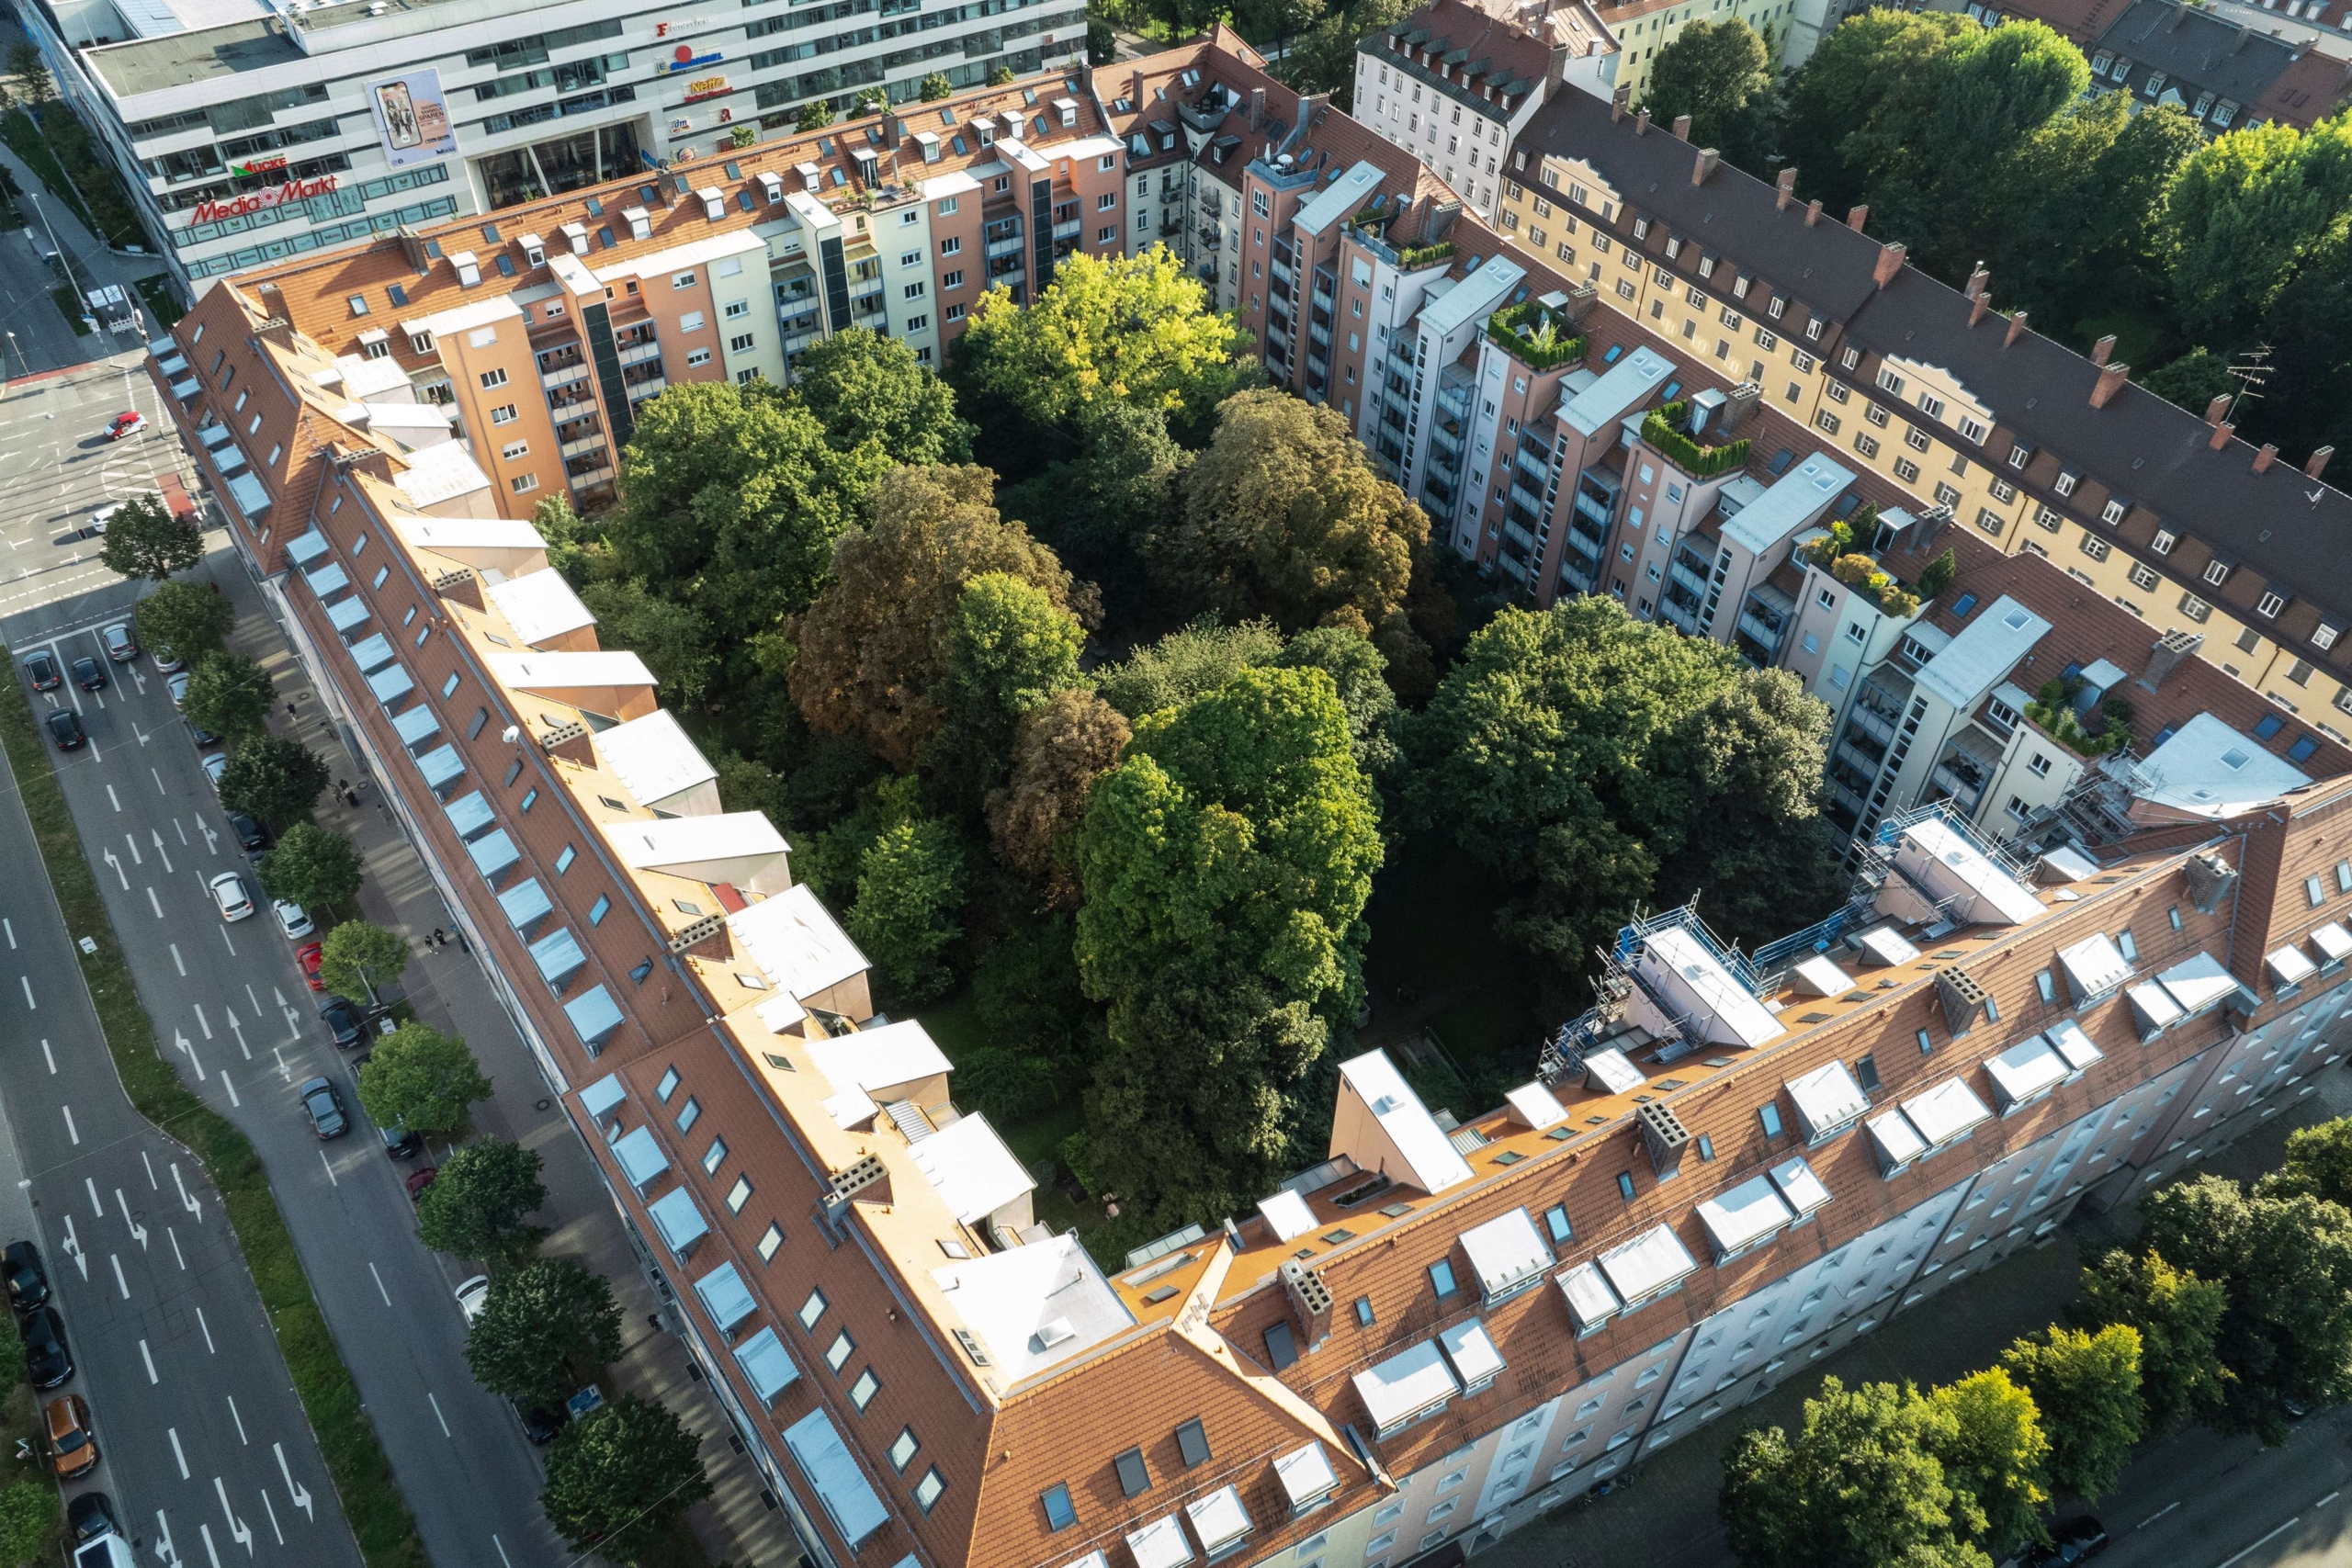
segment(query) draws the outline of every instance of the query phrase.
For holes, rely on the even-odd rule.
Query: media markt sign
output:
[[[290,179],[279,186],[244,194],[226,201],[208,200],[197,204],[192,220],[198,223],[216,222],[225,219],[244,216],[287,203],[302,201],[335,191],[338,187],[338,176],[332,174],[308,179]]]

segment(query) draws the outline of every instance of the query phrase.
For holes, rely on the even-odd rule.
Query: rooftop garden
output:
[[[1863,503],[1849,519],[1833,522],[1826,532],[1796,549],[1799,560],[1822,568],[1840,581],[1871,596],[1883,614],[1905,619],[1915,615],[1948,589],[1957,573],[1955,552],[1949,549],[1928,562],[1915,585],[1905,585],[1883,568],[1875,558],[1857,547],[1863,537],[1875,537],[1878,511],[1874,504]]]
[[[2053,679],[2044,683],[2025,707],[2025,716],[2050,736],[2086,760],[2098,758],[2130,744],[2134,738],[2132,726],[2135,712],[2130,703],[2120,697],[2109,697],[2097,706],[2093,724],[2086,724],[2072,704],[2082,684],[2079,677]]]
[[[1451,241],[1442,241],[1435,243],[1401,249],[1397,254],[1397,265],[1400,270],[1411,271],[1432,265],[1450,259],[1455,253],[1455,244]]]
[[[1498,310],[1490,315],[1487,330],[1491,340],[1532,369],[1541,373],[1579,361],[1585,357],[1588,339],[1573,331],[1573,324],[1562,312],[1532,299]]]
[[[1663,457],[1695,478],[1708,478],[1743,467],[1751,444],[1744,437],[1717,446],[1706,446],[1687,434],[1685,427],[1689,410],[1688,400],[1679,400],[1650,410],[1642,428],[1642,440]]]

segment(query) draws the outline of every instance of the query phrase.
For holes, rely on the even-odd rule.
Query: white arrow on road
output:
[[[301,1039],[301,1024],[300,1014],[293,1008],[288,1006],[281,1009],[289,1031],[288,1043],[300,1043]]]
[[[180,1197],[187,1210],[197,1217],[198,1223],[201,1224],[201,1209],[199,1201],[190,1196],[187,1192],[177,1166],[175,1161],[170,1167]]]
[[[128,891],[129,886],[127,875],[119,858],[108,849],[103,855],[104,862],[112,869],[116,870],[123,890]]]
[[[75,1263],[85,1283],[89,1274],[87,1258],[78,1241],[71,1215],[62,1217],[65,1233],[63,1250]]]
[[[224,1009],[227,1022],[235,1036],[245,1059],[252,1060],[252,1055],[249,1044],[244,1041],[242,1032],[241,1021],[232,1009]]]
[[[122,1190],[118,1187],[115,1191],[119,1205],[121,1209],[131,1235],[144,1252],[148,1248],[149,1231],[138,1223],[131,1214]]]
[[[152,841],[162,858],[165,871],[170,874],[174,869],[170,861],[159,830],[151,830]]]
[[[159,1510],[157,1514],[158,1532],[160,1539],[154,1550],[160,1561],[170,1568],[179,1568],[179,1560],[171,1539],[167,1519],[163,1511]]]
[[[204,1081],[206,1075],[199,1060],[193,1050],[193,1046],[182,1032],[175,1031],[175,1043],[176,1047],[186,1054],[198,1074],[199,1081]]]
[[[281,1079],[290,1085],[290,1069],[284,1060],[282,1055],[282,1048],[273,1045],[273,1052],[281,1074]]]
[[[218,835],[208,824],[199,819],[199,829],[208,845],[209,852],[218,856]]]
[[[286,1482],[295,1506],[302,1509],[314,1524],[315,1514],[311,1495],[291,1476],[290,1469],[281,1443],[274,1443],[273,1448],[281,1468],[281,1472]]]
[[[231,1537],[235,1543],[245,1547],[250,1558],[254,1551],[254,1532],[243,1522],[236,1517],[226,1495],[224,1483],[217,1475],[215,1481],[216,1492],[229,1523]]]
[[[146,746],[151,737],[133,720],[134,732],[141,746]]]

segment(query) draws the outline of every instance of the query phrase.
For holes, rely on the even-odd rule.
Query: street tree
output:
[[[2296,1129],[2288,1135],[2282,1166],[2262,1178],[2256,1190],[2265,1195],[2278,1197],[2307,1195],[2352,1209],[2352,1117],[2338,1117],[2324,1122]]]
[[[956,416],[953,390],[899,338],[883,336],[865,327],[853,327],[813,343],[799,354],[794,364],[794,389],[835,450],[847,451],[870,442],[879,455],[899,465],[969,462],[973,428]]]
[[[1014,735],[1008,783],[989,795],[985,807],[991,843],[997,858],[1039,890],[1050,908],[1075,909],[1080,897],[1077,874],[1069,855],[1072,835],[1082,820],[1094,781],[1114,765],[1132,731],[1126,717],[1091,690],[1066,686],[1022,718]]]
[[[336,925],[322,942],[320,978],[330,993],[349,998],[380,998],[383,989],[397,984],[411,955],[407,941],[401,933],[355,919]]]
[[[2082,1270],[2083,1301],[2075,1314],[2085,1327],[2128,1326],[2137,1334],[2145,1434],[2160,1437],[2220,1404],[2231,1377],[2220,1359],[2216,1345],[2228,1296],[2224,1284],[2175,1268],[2157,1253],[2115,1248],[2102,1254]]]
[[[162,583],[138,604],[135,619],[143,643],[159,657],[191,663],[202,655],[221,648],[234,623],[234,609],[227,595],[211,583],[173,581]]]
[[[218,649],[196,656],[188,667],[187,688],[180,704],[181,711],[191,725],[233,742],[262,733],[274,699],[272,680],[257,662],[243,656]]]
[[[623,1394],[563,1429],[548,1450],[543,1512],[573,1551],[596,1552],[617,1562],[633,1564],[667,1541],[674,1521],[690,1506],[713,1492],[698,1452],[701,1442],[667,1406]]]
[[[355,896],[362,884],[363,867],[357,850],[345,835],[311,822],[297,822],[286,829],[257,871],[261,886],[266,895],[320,912],[344,904]]]
[[[17,90],[28,104],[37,107],[56,101],[57,93],[40,48],[28,39],[21,39],[8,47],[6,57],[7,72],[17,79]]]
[[[922,101],[930,102],[942,100],[953,96],[955,89],[952,82],[944,72],[933,72],[923,77],[920,85],[920,95]]]
[[[493,1278],[481,1313],[467,1328],[467,1362],[476,1381],[491,1391],[523,1402],[554,1404],[565,1398],[574,1384],[620,1356],[622,1346],[622,1311],[607,1280],[572,1258],[540,1258]]]
[[[202,531],[192,522],[175,517],[155,494],[145,492],[119,504],[108,521],[99,559],[108,569],[126,578],[145,578],[161,582],[175,573],[194,568],[203,558]]]
[[[2143,1399],[2140,1332],[2126,1324],[2114,1324],[2090,1333],[2054,1325],[2018,1340],[2001,1358],[2001,1367],[2033,1396],[2049,1445],[2048,1472],[2052,1489],[2093,1500],[2115,1490],[2123,1466],[2146,1428]]]
[[[1805,1401],[1802,1424],[1793,1435],[1781,1427],[1746,1429],[1735,1438],[1726,1456],[1718,1507],[1732,1551],[1749,1568],[1991,1568],[1991,1558],[1959,1533],[1959,1516],[1967,1506],[1926,1441],[1937,1417],[1916,1390],[1882,1382],[1849,1389],[1835,1376],[1824,1380],[1819,1396]]]
[[[247,812],[280,829],[305,817],[329,782],[331,770],[321,757],[296,739],[261,734],[237,746],[220,780],[220,795],[224,807]]]
[[[452,1152],[439,1166],[435,1179],[417,1202],[421,1235],[429,1248],[511,1267],[526,1258],[544,1234],[527,1219],[547,1201],[547,1192],[540,1177],[541,1158],[536,1150],[501,1140],[484,1139]]]
[[[489,1098],[493,1087],[463,1039],[411,1021],[376,1045],[358,1076],[358,1096],[368,1115],[381,1127],[400,1126],[417,1134],[449,1134],[466,1126],[472,1103]]]
[[[2002,1368],[1995,1367],[1931,1391],[1926,1397],[1932,1417],[1923,1432],[1923,1446],[1938,1459],[1954,1493],[1953,1519],[1957,1531],[1996,1560],[2005,1560],[2015,1549],[2047,1539],[2041,1517],[2049,1502],[2047,1472],[2050,1448],[2033,1396]]]
[[[2227,1301],[2216,1343],[2220,1359],[2232,1375],[2212,1423],[2224,1430],[2252,1433],[2272,1446],[2285,1441],[2294,1406],[2308,1408],[2343,1402],[2352,1392],[2352,1213],[2337,1203],[2309,1195],[2249,1195],[2227,1179],[2207,1175],[2155,1190],[2142,1201],[2143,1242],[2172,1263],[2225,1285]]]

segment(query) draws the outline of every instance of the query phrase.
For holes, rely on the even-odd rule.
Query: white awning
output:
[[[2102,1059],[2104,1054],[2075,1020],[2061,1020],[2046,1032],[2046,1038],[2066,1064],[2072,1074],[2078,1074]]]
[[[2134,970],[2113,940],[2106,933],[2098,933],[2085,941],[2057,952],[2057,962],[2065,976],[2069,990],[2077,1007],[2112,992],[2131,977]]]
[[[695,1292],[722,1333],[728,1332],[757,1310],[756,1301],[730,1260],[693,1282]]]
[[[1963,1079],[1956,1077],[1943,1080],[1919,1095],[1902,1101],[1901,1110],[1920,1136],[1932,1147],[1939,1147],[1992,1118],[1992,1112]]]
[[[438,731],[440,723],[430,705],[421,705],[392,717],[392,727],[403,742],[413,747]]]
[[[395,664],[367,678],[367,684],[379,705],[389,705],[414,688],[414,683],[405,667]]]
[[[1286,1242],[1316,1229],[1319,1224],[1305,1199],[1296,1192],[1285,1190],[1278,1191],[1258,1204],[1259,1211],[1279,1241]]]
[[[1484,1386],[1500,1372],[1505,1363],[1478,1318],[1472,1318],[1441,1332],[1437,1337],[1464,1391],[1475,1391]]]
[[[667,1156],[650,1130],[640,1125],[612,1143],[613,1154],[626,1179],[639,1190],[670,1168]]]
[[[1504,1298],[1535,1282],[1555,1261],[1551,1249],[1523,1206],[1464,1233],[1460,1239],[1488,1303]]]
[[[774,1327],[764,1326],[732,1352],[757,1398],[765,1403],[799,1377],[797,1369]]]
[[[2070,1075],[2066,1061],[2038,1033],[2018,1043],[1987,1060],[1985,1065],[1998,1107],[2004,1113],[2036,1098]]]
[[[519,931],[526,931],[537,921],[551,912],[552,904],[540,881],[534,876],[498,895],[499,902],[511,926]]]
[[[817,1408],[783,1432],[784,1440],[840,1534],[853,1548],[888,1520],[888,1513],[823,1409]]]
[[[501,829],[468,844],[469,853],[481,875],[487,881],[494,882],[503,872],[519,860],[519,853],[507,832]]]
[[[1718,1261],[1728,1258],[1779,1231],[1796,1218],[1768,1176],[1759,1175],[1697,1205],[1697,1215]]]
[[[2156,976],[2158,983],[2192,1017],[2205,1011],[2245,990],[2241,982],[2206,952],[2200,952]]]
[[[1695,1270],[1697,1264],[1670,1225],[1660,1224],[1624,1244],[1601,1254],[1596,1261],[1621,1299],[1631,1305],[1667,1290]]]
[[[1553,1094],[1539,1080],[1507,1091],[1506,1099],[1517,1118],[1534,1130],[1543,1130],[1566,1119],[1568,1113]]]
[[[600,983],[563,1004],[563,1010],[593,1058],[597,1053],[596,1049],[624,1021],[621,1011],[604,985]]]
[[[475,790],[445,803],[444,810],[452,827],[461,839],[469,840],[495,824],[494,812],[481,791]]]
[[[322,532],[314,526],[287,542],[285,548],[288,555],[297,565],[307,568],[311,562],[329,550],[329,543]]]
[[[304,581],[319,599],[323,599],[348,587],[350,580],[339,562],[331,562],[327,566],[304,573]]]
[[[1595,1264],[1589,1261],[1567,1269],[1555,1277],[1571,1314],[1573,1326],[1578,1334],[1589,1332],[1605,1322],[1620,1309],[1622,1303]]]
[[[1843,1062],[1834,1061],[1785,1083],[1794,1105],[1802,1130],[1808,1142],[1817,1142],[1853,1124],[1870,1110],[1870,1100]]]
[[[1928,1145],[1901,1110],[1895,1110],[1868,1120],[1865,1126],[1878,1154],[1882,1174],[1890,1174],[1905,1166],[1927,1151]]]
[[[1377,1432],[1385,1434],[1443,1405],[1459,1391],[1456,1382],[1434,1339],[1422,1342],[1353,1376],[1351,1380]]]
[[[1250,1518],[1235,1485],[1228,1484],[1188,1505],[1184,1510],[1204,1551],[1213,1557],[1248,1535],[1252,1528]]]
[[[393,660],[395,653],[386,636],[378,633],[350,647],[349,655],[363,674],[373,672]]]
[[[1647,1079],[1620,1049],[1611,1048],[1588,1055],[1584,1064],[1589,1085],[1597,1085],[1602,1092],[1611,1094],[1626,1093],[1640,1089]]]
[[[2340,922],[2330,922],[2317,928],[2310,933],[2310,941],[2329,964],[2340,963],[2352,956],[2352,931]]]
[[[578,1092],[582,1108],[594,1121],[600,1121],[625,1100],[626,1092],[616,1073],[609,1073],[603,1077],[586,1086]]]
[[[367,621],[371,615],[371,608],[366,601],[356,596],[336,601],[326,607],[329,622],[338,633],[346,634]]]
[[[2297,985],[2317,973],[2317,965],[2298,947],[2289,944],[2266,954],[2266,962],[2278,985],[2285,986]]]
[[[1179,1513],[1172,1512],[1126,1534],[1125,1540],[1138,1568],[1180,1568],[1193,1561],[1193,1553],[1183,1531]]]
[[[416,766],[429,787],[437,790],[458,779],[464,773],[463,761],[453,745],[446,743],[414,759]],[[404,679],[405,671],[396,671]]]
[[[2124,995],[2139,1024],[2139,1031],[2143,1039],[2151,1037],[2180,1021],[2185,1015],[2184,1010],[2161,984],[2151,980],[2128,987]]]
[[[1295,1514],[1316,1506],[1338,1486],[1338,1477],[1320,1442],[1310,1441],[1306,1446],[1277,1457],[1273,1462],[1277,1476]]]
[[[1771,1168],[1770,1175],[1783,1199],[1801,1219],[1826,1204],[1833,1195],[1803,1157],[1792,1157]]]

